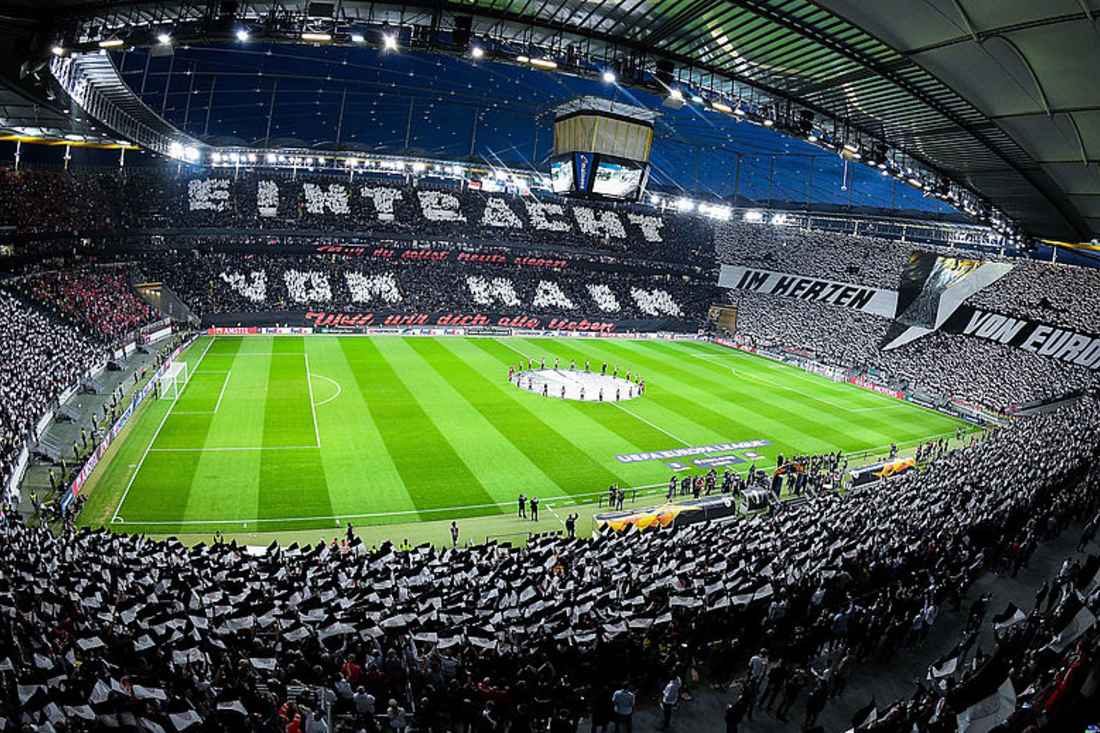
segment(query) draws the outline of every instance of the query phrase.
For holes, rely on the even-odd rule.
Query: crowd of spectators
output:
[[[1032,529],[1094,509],[1100,409],[1088,398],[1051,415],[1022,421],[951,452],[878,488],[841,494],[810,492],[805,501],[750,518],[582,539],[546,536],[519,548],[490,543],[439,550],[426,545],[399,551],[387,543],[367,550],[349,531],[347,540],[253,552],[224,542],[188,549],[176,541],[85,530],[54,537],[48,530],[27,528],[9,511],[0,526],[0,567],[6,584],[0,596],[0,718],[23,724],[75,731],[138,725],[150,730],[269,731],[326,730],[330,710],[334,730],[444,730],[575,731],[581,717],[597,726],[630,718],[635,699],[654,699],[670,679],[690,685],[696,673],[720,684],[737,683],[740,715],[777,704],[780,718],[804,699],[810,724],[861,659],[885,658],[922,639],[942,608],[955,604],[973,579]],[[1053,621],[1034,631],[1049,641],[1062,632]]]
[[[991,285],[969,298],[967,303],[975,307],[996,311],[1003,314],[1065,327],[1100,336],[1100,269],[1026,261],[1016,261],[1012,270]]]
[[[808,230],[789,226],[751,223],[741,220],[724,223],[715,228],[715,251],[720,263],[801,275],[894,290],[898,288],[910,257],[914,251],[928,251],[966,259],[999,260],[993,254],[926,244],[917,245],[898,240],[833,232]]]
[[[713,221],[703,217],[667,212],[629,203],[580,202],[543,193],[464,188],[441,179],[412,187],[399,178],[349,177],[299,171],[292,176],[275,172],[204,171],[195,175],[176,175],[174,169],[136,169],[115,173],[28,171],[0,174],[0,197],[11,209],[9,216],[22,232],[97,232],[109,229],[146,230],[171,229],[307,230],[353,234],[373,239],[388,238],[562,247],[578,251],[604,252],[641,259],[682,263],[713,262]]]
[[[1087,702],[1094,692],[1100,651],[1100,629],[1095,622],[1100,608],[1100,558],[1065,556],[1056,575],[1043,581],[1026,611],[1010,603],[999,613],[990,595],[981,595],[971,604],[958,644],[930,666],[925,680],[918,684],[912,696],[889,705],[858,729],[866,733],[911,730],[948,733],[967,728],[963,720],[1004,733],[1036,733],[1041,730],[1087,730],[1095,709]],[[1076,511],[1089,518],[1075,552],[1090,551],[1100,520],[1096,514],[1097,496],[1086,496],[1077,501],[1064,501],[1050,517],[1031,519],[1016,531],[1007,534],[989,562],[999,573],[1015,576],[1029,561],[1039,543],[1064,532]],[[992,630],[993,649],[987,654],[980,645],[982,626]],[[1083,489],[1096,490],[1096,472],[1091,472]]]
[[[0,495],[15,469],[20,451],[33,435],[35,425],[63,391],[74,386],[87,371],[106,362],[106,354],[102,348],[73,325],[59,320],[0,288],[0,352],[5,356],[0,362]]]
[[[80,266],[34,274],[20,279],[16,287],[25,296],[77,323],[106,343],[113,344],[129,333],[156,320],[158,312],[138,296],[131,285],[128,268],[124,265],[108,266]]]
[[[199,314],[269,311],[299,311],[318,308],[348,312],[380,309],[398,312],[488,311],[500,315],[546,315],[616,321],[637,319],[678,321],[694,331],[712,300],[719,297],[717,288],[708,281],[621,271],[554,270],[516,265],[473,265],[452,261],[389,261],[331,255],[273,256],[185,251],[145,255],[140,264],[148,275],[164,282]]]
[[[737,307],[737,335],[756,345],[807,353],[818,361],[837,366],[886,375],[899,387],[925,391],[943,398],[974,402],[1000,413],[1018,404],[1059,397],[1089,387],[1097,382],[1092,371],[1019,349],[974,338],[939,331],[887,352],[880,349],[892,321],[849,309],[780,296],[733,292],[730,298]]]
[[[130,228],[146,228],[151,220],[172,227],[231,227],[272,230],[314,229],[335,232],[353,232],[368,237],[391,237],[469,241],[480,244],[509,243],[608,251],[640,258],[684,262],[713,258],[713,224],[705,218],[658,211],[628,203],[613,204],[570,200],[541,193],[491,192],[462,188],[452,182],[412,186],[362,176],[356,179],[301,173],[293,178],[267,173],[236,177],[215,171],[196,177],[173,177],[147,185],[148,174],[127,180],[127,187],[143,194],[130,198],[143,201],[145,206],[127,211]]]
[[[120,225],[119,208],[123,201],[121,183],[114,173],[54,171],[16,171],[8,169],[0,172],[0,219],[14,225],[19,232],[44,234],[57,233],[75,234],[107,231]]]

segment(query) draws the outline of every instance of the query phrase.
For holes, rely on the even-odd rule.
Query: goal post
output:
[[[171,362],[158,378],[157,391],[158,398],[165,398],[174,400],[178,399],[187,383],[187,362]]]

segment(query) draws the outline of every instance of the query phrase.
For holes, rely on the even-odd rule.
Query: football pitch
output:
[[[952,434],[962,423],[947,416],[758,357],[707,343],[690,341],[314,335],[286,336],[200,337],[181,358],[188,363],[188,380],[179,398],[148,401],[99,470],[82,522],[134,532],[169,533],[265,532],[406,523],[513,514],[518,493],[539,497],[545,514],[604,496],[610,483],[661,496],[675,462],[695,473],[707,469],[694,461],[718,460],[717,471],[772,467],[777,456],[832,451],[885,453],[891,441],[909,447],[924,439]],[[548,362],[606,364],[641,374],[648,386],[645,396],[620,403],[565,400],[523,390],[507,380],[508,368],[527,356]],[[680,449],[686,455],[638,455]],[[750,447],[715,446],[758,442]]]

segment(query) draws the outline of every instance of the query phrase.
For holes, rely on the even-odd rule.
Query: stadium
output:
[[[1100,403],[1100,111],[1097,1],[874,3],[820,0],[470,2],[15,0],[0,13],[0,624],[0,732],[493,733],[640,731],[1014,733],[1090,731],[1100,724]]]

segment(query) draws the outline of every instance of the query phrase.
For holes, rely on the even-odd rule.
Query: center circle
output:
[[[511,378],[512,383],[524,391],[549,398],[596,402],[620,402],[638,398],[644,393],[644,382],[640,383],[628,380],[622,377],[567,369],[532,369],[514,373]]]

